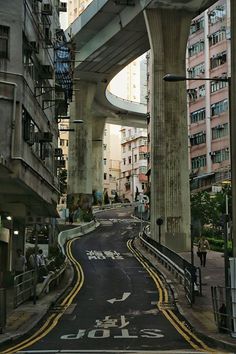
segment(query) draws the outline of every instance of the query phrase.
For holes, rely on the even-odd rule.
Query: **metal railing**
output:
[[[190,304],[193,304],[195,300],[195,295],[202,295],[201,274],[200,268],[193,265],[185,259],[170,249],[159,243],[147,235],[144,230],[140,238],[143,245],[157,257],[159,261],[163,264],[179,278],[179,280],[184,286],[186,294],[186,297]]]
[[[212,287],[211,286],[212,302],[213,304],[214,318],[219,332],[226,333],[231,333],[233,337],[236,337],[236,288],[226,288],[222,286],[216,286]]]
[[[14,308],[15,308],[27,300],[31,297],[33,293],[34,275],[34,270],[31,270],[14,277]]]
[[[6,324],[6,289],[4,288],[0,288],[0,334],[3,333],[4,328]]]

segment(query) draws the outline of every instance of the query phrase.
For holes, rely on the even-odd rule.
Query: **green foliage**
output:
[[[85,222],[89,222],[93,220],[93,216],[92,211],[91,209],[82,210],[81,208],[79,216],[80,220]]]
[[[61,169],[59,172],[58,179],[59,177],[59,187],[61,194],[65,194],[67,190],[67,170],[65,169]]]
[[[206,191],[193,194],[191,194],[191,207],[192,223],[197,220],[201,222],[202,233],[206,226],[211,229],[210,233],[216,235],[222,233],[222,215],[226,213],[226,194],[229,198],[229,212],[231,209],[231,189],[224,187],[221,192],[216,193],[213,195]]]

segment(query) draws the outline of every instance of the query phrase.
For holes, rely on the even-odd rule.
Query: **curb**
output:
[[[221,340],[213,337],[209,335],[205,334],[198,330],[196,330],[192,322],[187,318],[187,314],[185,310],[183,308],[178,302],[178,295],[173,284],[173,281],[170,279],[168,277],[162,270],[158,269],[156,265],[152,263],[152,261],[146,257],[143,251],[143,247],[138,247],[135,245],[133,246],[137,249],[138,249],[144,258],[146,260],[151,263],[156,270],[161,273],[167,284],[170,288],[173,294],[175,303],[177,308],[179,312],[186,320],[194,331],[202,340],[206,340],[210,343],[219,348],[232,351],[232,353],[236,353],[236,343],[235,345],[227,342],[226,340],[222,339]]]

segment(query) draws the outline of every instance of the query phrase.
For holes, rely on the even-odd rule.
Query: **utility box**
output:
[[[6,289],[2,288],[0,288],[0,334],[3,333],[6,323]]]

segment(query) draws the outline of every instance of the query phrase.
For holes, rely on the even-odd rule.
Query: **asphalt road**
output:
[[[183,324],[184,320],[179,316],[173,303],[170,289],[165,289],[160,278],[153,273],[153,269],[140,258],[138,254],[135,255],[131,241],[133,237],[138,235],[140,223],[130,218],[130,207],[117,211],[107,211],[96,215],[101,224],[95,231],[82,237],[70,241],[67,246],[68,255],[75,267],[76,279],[70,293],[61,305],[54,308],[48,320],[36,334],[27,348],[21,350],[20,353],[130,353],[162,353],[166,351],[196,353],[200,348],[199,342],[192,338]]]

